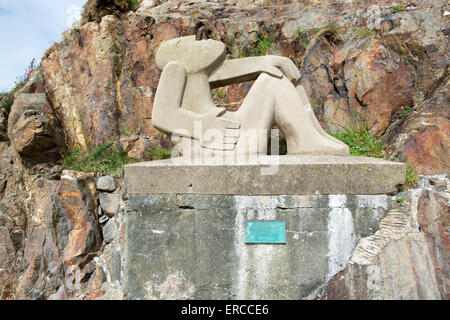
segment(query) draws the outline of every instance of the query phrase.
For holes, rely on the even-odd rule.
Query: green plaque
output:
[[[261,243],[274,244],[286,244],[286,225],[285,221],[260,221],[247,221],[245,229],[246,233],[246,243],[249,244]]]

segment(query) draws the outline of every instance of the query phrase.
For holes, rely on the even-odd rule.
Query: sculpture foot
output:
[[[349,148],[347,145],[339,141],[339,143],[337,142],[328,140],[326,145],[319,145],[303,146],[297,149],[293,148],[291,151],[288,144],[288,150],[287,155],[319,155],[342,156],[350,156]]]

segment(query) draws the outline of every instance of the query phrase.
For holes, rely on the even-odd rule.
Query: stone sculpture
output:
[[[187,142],[198,139],[200,148],[204,150],[212,150],[216,153],[251,154],[268,154],[267,141],[274,124],[278,126],[286,139],[288,154],[349,155],[349,149],[347,145],[327,134],[322,128],[315,116],[303,87],[297,83],[301,74],[290,59],[279,56],[265,56],[226,60],[226,48],[222,42],[210,39],[198,41],[194,35],[172,39],[162,44],[157,53],[156,62],[162,73],[155,97],[152,119],[153,126],[166,133],[181,135]],[[210,89],[257,79],[237,112],[230,112],[214,104]]]

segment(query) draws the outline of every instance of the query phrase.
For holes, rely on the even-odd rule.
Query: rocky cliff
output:
[[[3,299],[90,299],[98,296],[117,297],[120,288],[124,206],[122,198],[127,196],[118,176],[112,188],[97,186],[99,175],[63,170],[60,159],[69,150],[79,147],[90,151],[111,139],[133,158],[148,159],[148,149],[154,142],[169,146],[168,138],[151,126],[152,106],[160,74],[155,62],[156,52],[163,41],[174,37],[195,34],[200,37],[220,40],[226,44],[230,58],[269,54],[288,56],[296,63],[318,119],[326,129],[335,132],[355,123],[363,123],[386,144],[385,157],[408,162],[421,174],[445,174],[450,172],[449,43],[449,7],[446,1],[401,1],[395,6],[389,1],[297,1],[291,0],[141,1],[139,7],[121,5],[124,1],[108,0],[91,0],[86,3],[82,21],[63,34],[61,41],[47,50],[38,69],[33,72],[24,88],[17,92],[10,112],[1,111],[0,173],[0,294]],[[379,270],[386,270],[399,251],[407,262],[408,271],[419,267],[418,257],[432,260],[436,287],[429,296],[418,290],[431,281],[411,276],[411,286],[419,293],[408,296],[414,298],[438,297],[448,299],[448,265],[448,191],[422,188],[411,209],[418,226],[403,232],[399,238],[385,238],[370,260],[357,259],[317,295],[330,298],[359,298],[408,297],[380,287],[370,295],[370,272],[377,270],[379,280],[393,275]],[[229,109],[237,109],[251,87],[250,82],[216,89],[215,99]]]

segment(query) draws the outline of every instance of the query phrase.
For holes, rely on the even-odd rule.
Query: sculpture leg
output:
[[[348,146],[339,141],[337,142],[327,134],[321,127],[311,110],[308,110],[307,105],[291,82],[287,78],[283,77],[282,79],[276,80],[277,84],[277,89],[275,92],[275,121],[286,136],[288,150],[288,154],[310,154],[333,155],[349,155],[349,150]]]
[[[313,118],[306,108],[306,104],[301,97],[292,83],[286,78],[279,79],[266,74],[261,74],[258,78],[238,111],[233,113],[227,113],[226,117],[240,122],[242,131],[244,132],[250,129],[264,129],[267,135],[275,122],[286,137],[288,149],[288,154],[311,154],[334,155],[348,155],[349,151],[348,146],[339,141],[336,141],[323,130],[315,117]],[[247,150],[246,142],[240,138],[237,145],[237,153],[240,150]],[[257,153],[267,154],[267,146],[261,143]]]
[[[302,85],[298,84],[296,87],[297,92],[299,95],[302,101],[302,105],[305,106],[310,106],[310,108],[307,108],[308,113],[310,118],[313,123],[315,128],[326,138],[331,140],[339,144],[344,144],[344,143],[325,132],[325,131],[320,124],[315,115],[311,105],[309,101],[309,99]]]
[[[241,154],[267,154],[267,144],[270,131],[274,124],[275,99],[273,77],[266,74],[261,74],[257,79],[247,95],[238,111],[234,112],[227,112],[224,117],[237,121],[241,124],[241,134],[235,149],[236,153]]]

